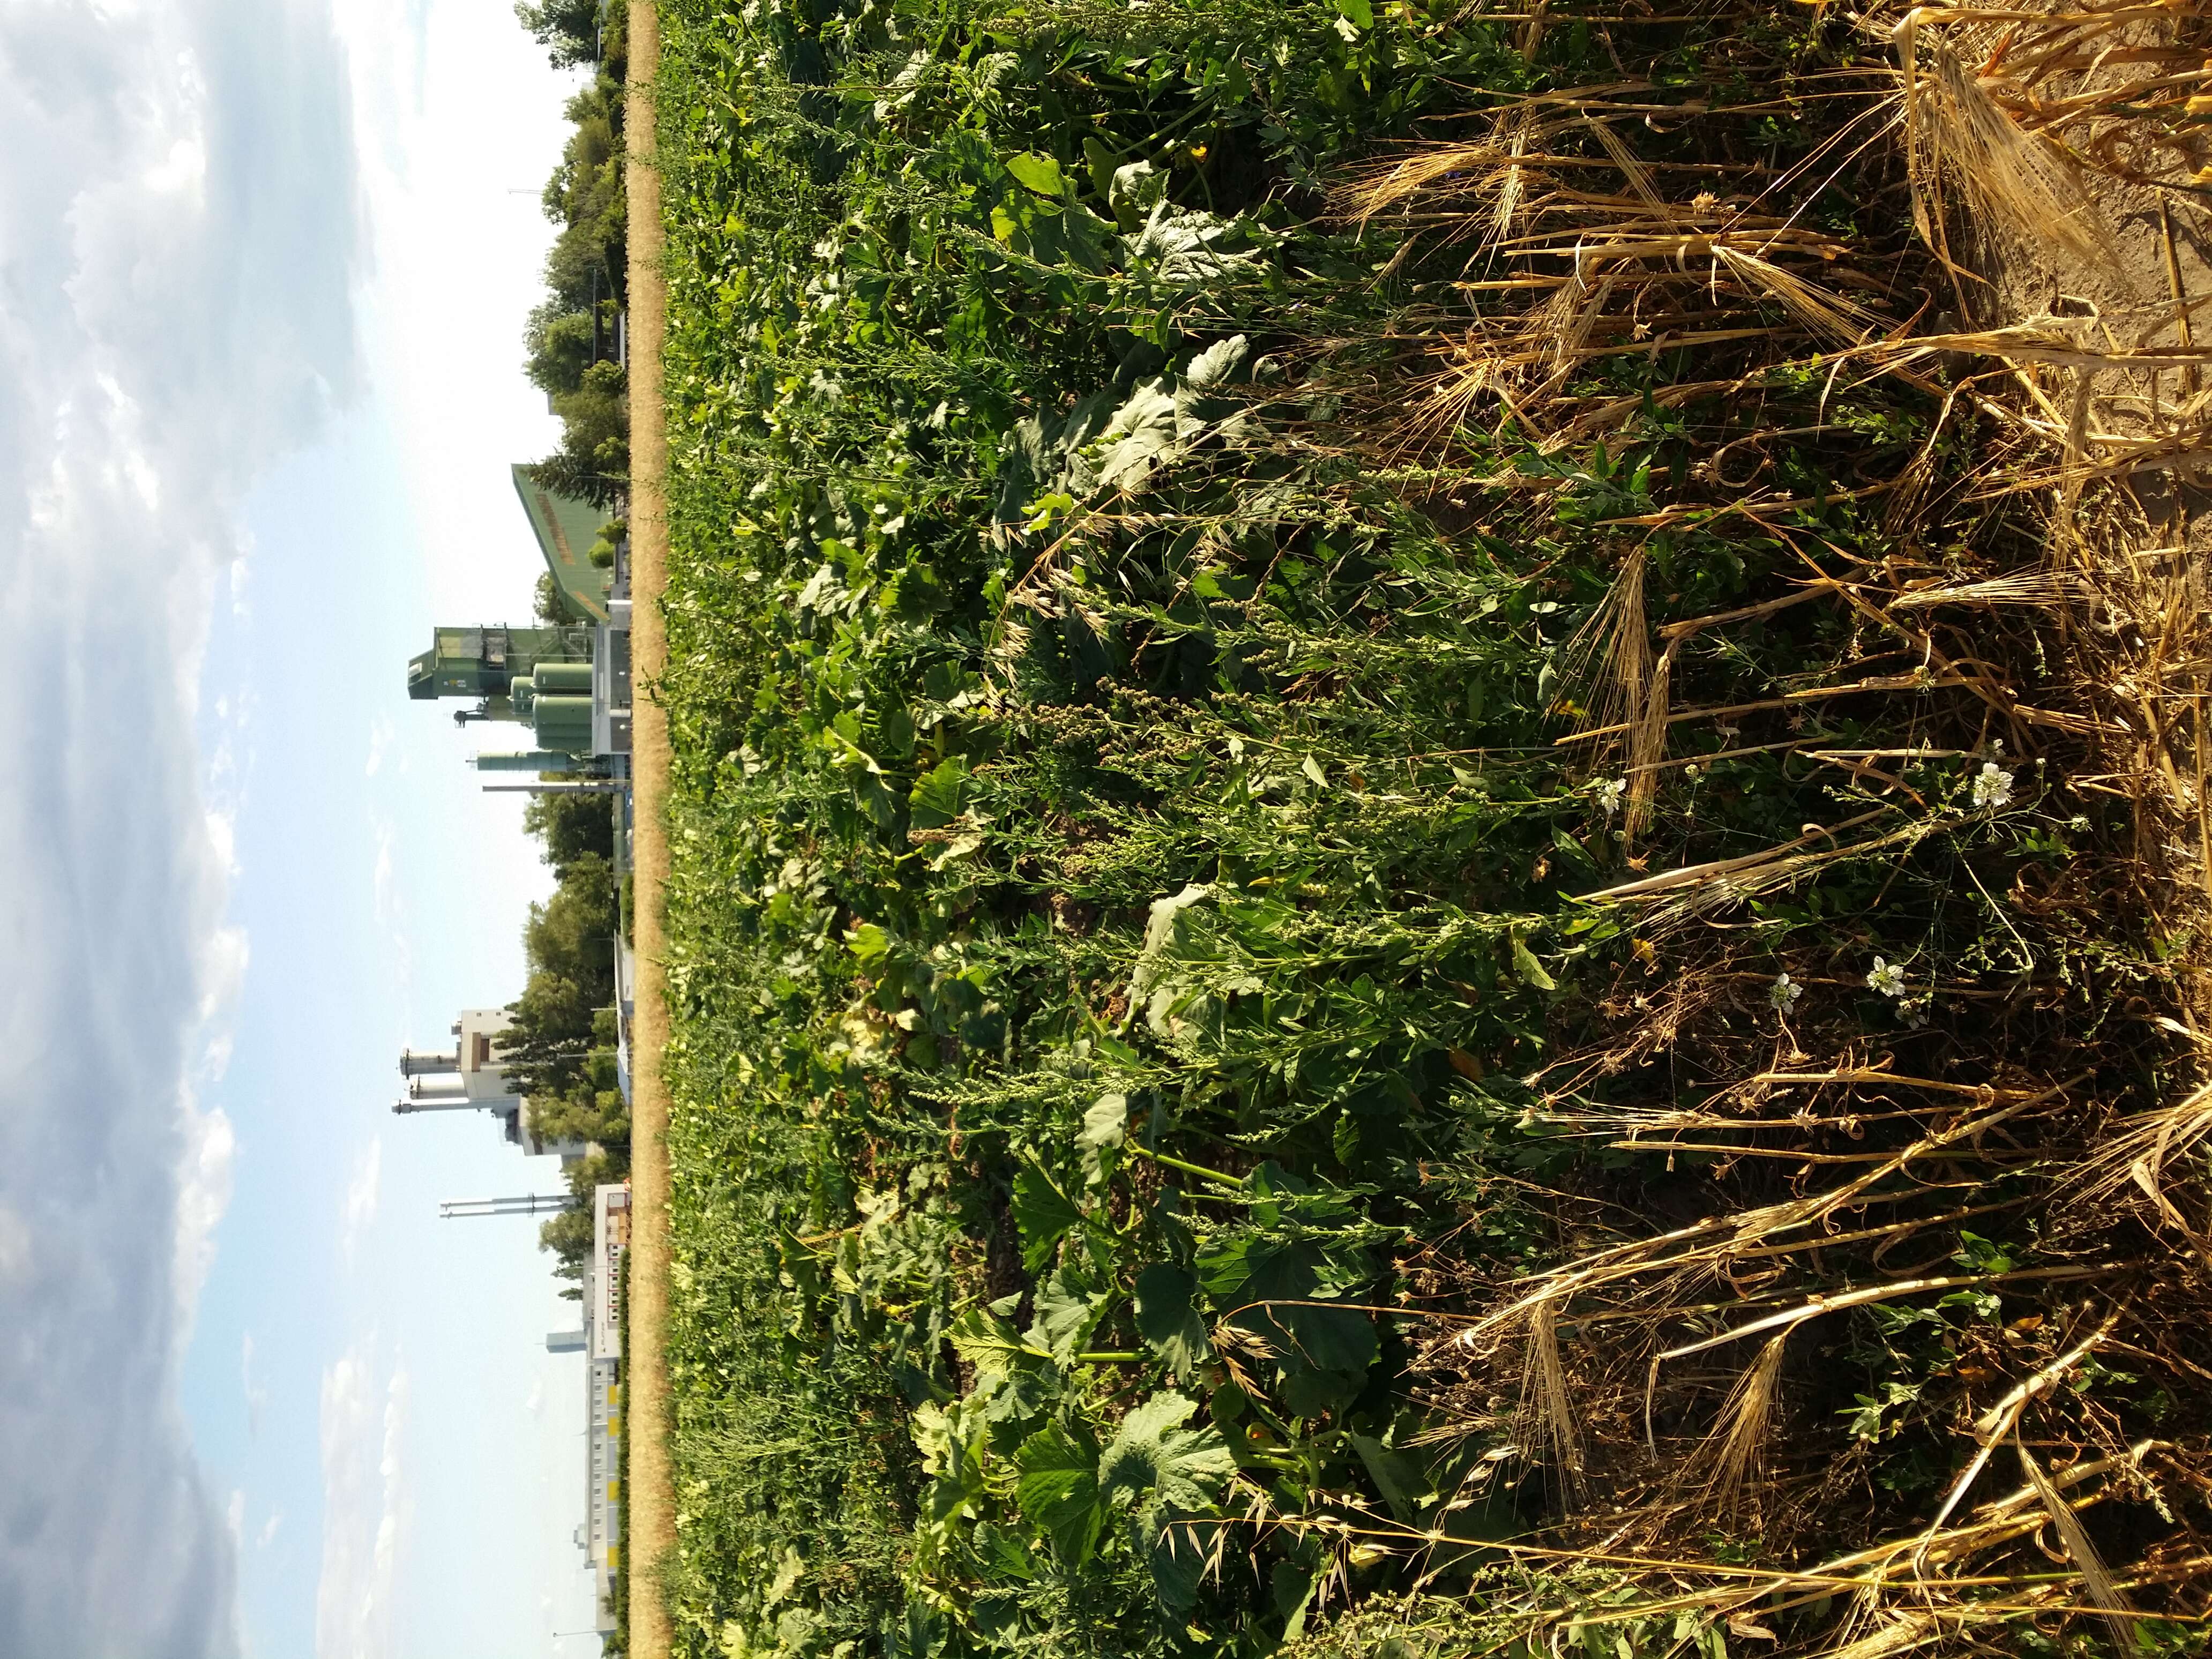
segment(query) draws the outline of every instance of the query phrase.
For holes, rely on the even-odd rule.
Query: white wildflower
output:
[[[1985,763],[1974,780],[1972,798],[1975,808],[2002,808],[2009,803],[2013,795],[2012,775],[2002,769],[1993,763]]]
[[[1778,975],[1770,988],[1769,999],[1771,1006],[1779,1013],[1786,1014],[1803,994],[1803,987],[1793,981],[1790,975],[1786,972]]]
[[[1623,778],[1605,780],[1597,784],[1595,790],[1598,803],[1606,816],[1609,818],[1620,811],[1627,788],[1627,780]]]
[[[1893,1000],[1903,996],[1906,985],[1904,969],[1900,964],[1890,963],[1878,955],[1875,959],[1875,969],[1867,976],[1866,984],[1879,994]]]
[[[2077,814],[2069,819],[2068,825],[2069,829],[2076,833],[2085,833],[2091,828],[2090,822],[2086,815]]]

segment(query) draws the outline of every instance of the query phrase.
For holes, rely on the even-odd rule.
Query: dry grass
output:
[[[1984,461],[1964,499],[2032,506],[2046,526],[2039,556],[2011,566],[1863,567],[1837,578],[1808,558],[1803,590],[1741,611],[1651,628],[1645,538],[1690,513],[1724,511],[1786,538],[1765,453],[1820,428],[1735,440],[1700,463],[1707,501],[1619,522],[1619,574],[1566,653],[1559,702],[1592,775],[1624,778],[1628,836],[1644,836],[1673,729],[1795,702],[1960,687],[1979,702],[1983,731],[2129,804],[2137,835],[2131,890],[2014,892],[2021,908],[2139,907],[2180,941],[2174,1009],[2142,1024],[2181,1072],[2204,1042],[2191,992],[2212,842],[2212,641],[2195,502],[2212,460],[2212,360],[2193,337],[2205,270],[2191,249],[2212,235],[2197,115],[2212,111],[2212,5],[1879,9],[1859,18],[1869,51],[1828,93],[1850,107],[1812,167],[1655,165],[1631,149],[1650,89],[1594,86],[1574,96],[1499,101],[1483,137],[1391,153],[1345,180],[1334,205],[1347,223],[1389,220],[1453,252],[1476,320],[1404,332],[1417,394],[1385,416],[1376,453],[1401,463],[1511,428],[1548,453],[1572,453],[1647,410],[1737,395],[1781,364],[1842,384],[1886,374],[1943,394],[1935,431],[1881,494],[1897,523],[1923,511],[1937,442],[1971,416]],[[1643,1234],[1558,1194],[1559,1266],[1497,1283],[1439,1257],[1430,1281],[1477,1311],[1429,1341],[1419,1363],[1447,1438],[1511,1426],[1513,1456],[1573,1501],[1516,1559],[1608,1563],[1635,1594],[1603,1614],[1535,1589],[1506,1622],[1531,1650],[1682,1609],[1772,1651],[1859,1659],[1917,1652],[2003,1652],[2008,1623],[2096,1620],[2124,1653],[2147,1605],[2184,1617],[2212,1605],[2212,1559],[2176,1506],[2212,1490],[2201,1416],[2180,1440],[2124,1437],[2079,1380],[2110,1355],[2212,1408],[2197,1328],[2212,1311],[2212,1083],[2156,1109],[2123,1116],[2083,1074],[2053,1082],[2047,1055],[1995,1056],[1985,1082],[1896,1075],[1845,1036],[1784,1028],[1771,1042],[1718,1032],[1759,1022],[1718,926],[1828,860],[1899,855],[1932,824],[1904,769],[1922,750],[1824,750],[1780,744],[1837,771],[1874,804],[1776,846],[1707,865],[1645,872],[1589,896],[1650,939],[1690,933],[1672,1004],[1623,994],[1619,1039],[1548,1066],[1549,1128],[1646,1156],[1693,1152],[1794,1170],[1792,1197]],[[1816,1467],[1793,1448],[1792,1334],[1874,1306],[1954,1294],[2033,1294],[2048,1312],[1960,1363],[1954,1463],[1917,1519],[1877,1500],[1862,1459]],[[1793,688],[1771,703],[1705,711],[1672,705],[1683,646],[1806,603],[1828,605],[1913,665],[1909,673]],[[1844,159],[1887,152],[1908,188],[1917,238],[1844,244],[1807,227],[1807,205]],[[1710,1077],[1732,1063],[1742,1081],[1696,1109],[1595,1106],[1584,1085],[1695,1042]],[[2042,1209],[2051,1262],[2028,1270],[1940,1255],[1966,1217]],[[1650,403],[1589,392],[1583,365],[1631,353],[1675,353],[1695,371]],[[2063,659],[2064,691],[2038,708],[2015,692],[2005,661],[2027,651]],[[1850,1611],[1808,1646],[1757,1622],[1842,1594]],[[1701,1546],[1717,1522],[1759,1539],[1766,1567],[1728,1571]],[[2022,1484],[1976,1502],[2007,1454]],[[1480,1465],[1476,1484],[1512,1480],[1507,1458]],[[1399,1540],[1413,1555],[1439,1549],[1433,1533]]]

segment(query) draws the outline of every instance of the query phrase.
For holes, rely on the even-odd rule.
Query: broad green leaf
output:
[[[1135,1407],[1124,1419],[1097,1465],[1098,1488],[1108,1503],[1133,1504],[1147,1497],[1176,1510],[1195,1511],[1210,1504],[1220,1481],[1235,1469],[1234,1459],[1220,1432],[1210,1425],[1195,1429],[1183,1427],[1197,1409],[1196,1401],[1176,1392],[1162,1392]]]
[[[1296,1415],[1310,1417],[1357,1394],[1380,1349],[1370,1317],[1358,1310],[1330,1306],[1319,1291],[1359,1282],[1368,1269],[1362,1252],[1350,1250],[1337,1261],[1316,1240],[1249,1231],[1210,1240],[1194,1259],[1199,1280],[1213,1304],[1230,1316],[1230,1323],[1263,1344],[1279,1366],[1281,1402]]]
[[[1424,1488],[1423,1471],[1419,1462],[1407,1453],[1388,1448],[1374,1437],[1355,1433],[1351,1438],[1364,1466],[1383,1497],[1395,1519],[1405,1524],[1412,1524],[1418,1517],[1420,1508],[1419,1498]]]
[[[788,1596],[805,1571],[805,1562],[796,1548],[787,1546],[779,1562],[778,1569],[767,1593],[764,1605],[771,1609]]]
[[[1168,179],[1148,161],[1139,161],[1116,167],[1110,176],[1107,193],[1109,202],[1124,228],[1133,231],[1164,198]]]
[[[1366,29],[1373,27],[1373,14],[1371,0],[1335,0],[1336,8],[1340,15],[1358,28]]]
[[[1126,1139],[1128,1104],[1125,1095],[1116,1092],[1103,1095],[1087,1111],[1076,1142],[1087,1186],[1101,1186],[1112,1174],[1115,1152]]]
[[[1042,195],[1056,199],[1063,195],[1064,181],[1060,164],[1052,157],[1034,152],[1024,152],[1007,158],[1006,164],[1010,173],[1023,185]]]
[[[958,816],[968,769],[965,760],[953,756],[917,778],[909,797],[910,817],[915,828],[939,829]]]
[[[1015,1458],[1019,1472],[1015,1499],[1024,1516],[1046,1529],[1065,1565],[1079,1567],[1092,1552],[1103,1519],[1096,1455],[1059,1425],[1052,1423],[1024,1443]]]
[[[1511,948],[1512,960],[1516,973],[1525,983],[1538,990],[1549,991],[1557,989],[1556,983],[1528,946],[1516,933],[1512,937]]]
[[[1139,1405],[1126,1417],[1098,1462],[1098,1486],[1103,1504],[1130,1508],[1133,1540],[1145,1555],[1164,1606],[1180,1612],[1194,1605],[1212,1530],[1194,1516],[1212,1508],[1219,1485],[1235,1468],[1234,1456],[1219,1432],[1210,1425],[1195,1430],[1183,1426],[1196,1410],[1195,1401],[1178,1394],[1163,1393]]]
[[[1187,1613],[1195,1605],[1208,1554],[1218,1530],[1218,1522],[1181,1515],[1164,1504],[1146,1504],[1136,1517],[1133,1528],[1144,1550],[1162,1606],[1172,1613]]]
[[[1156,471],[1182,453],[1183,446],[1177,428],[1178,400],[1156,381],[1149,381],[1138,387],[1127,402],[1115,412],[1101,441],[1105,447],[1098,464],[1097,486],[1136,495],[1148,487]]]
[[[1182,377],[1188,386],[1197,388],[1211,387],[1225,380],[1243,362],[1249,350],[1246,337],[1238,335],[1219,342],[1195,355]]]
[[[1036,1317],[1025,1340],[1048,1352],[1062,1365],[1071,1364],[1097,1326],[1112,1297],[1111,1288],[1095,1285],[1085,1273],[1065,1267],[1048,1275],[1037,1288],[1035,1298]]]
[[[945,1333],[957,1354],[974,1368],[979,1386],[988,1378],[1006,1376],[1024,1363],[1045,1357],[1024,1343],[1011,1322],[973,1306],[963,1313]]]
[[[1091,186],[1102,198],[1110,199],[1113,177],[1118,163],[1116,155],[1095,136],[1086,136],[1082,142],[1082,149]]]
[[[1285,1620],[1284,1640],[1293,1643],[1303,1633],[1309,1607],[1325,1575],[1324,1566],[1286,1559],[1276,1562],[1270,1577],[1270,1592],[1276,1610]]]
[[[1210,897],[1213,890],[1209,884],[1191,884],[1172,896],[1155,901],[1150,908],[1145,941],[1133,974],[1127,997],[1132,1009],[1145,1004],[1161,970],[1161,962],[1172,939],[1178,917],[1183,910]]]
[[[1212,1357],[1205,1322],[1196,1309],[1197,1285],[1189,1270],[1164,1261],[1146,1267],[1137,1277],[1134,1286],[1135,1323],[1142,1340],[1182,1381],[1190,1382]]]
[[[1013,1214],[1023,1243],[1024,1261],[1030,1273],[1037,1273],[1049,1261],[1060,1239],[1082,1219],[1079,1207],[1040,1164],[1027,1161],[1018,1169],[1013,1183]]]

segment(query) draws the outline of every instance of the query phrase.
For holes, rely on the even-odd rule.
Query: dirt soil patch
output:
[[[634,724],[635,942],[638,959],[632,1117],[632,1226],[626,1365],[629,1392],[628,1570],[632,1575],[628,1651],[640,1659],[662,1659],[671,1650],[671,1627],[659,1581],[676,1544],[665,1362],[669,1247],[668,1103],[662,1066],[669,1021],[665,1000],[663,899],[668,870],[665,818],[670,759],[666,714],[650,690],[636,705]],[[662,607],[668,541],[665,487],[667,451],[663,406],[661,354],[665,318],[661,202],[653,83],[659,57],[659,22],[653,0],[631,0],[629,15],[628,168],[631,442],[633,661],[636,684],[653,688],[664,672],[666,652]]]

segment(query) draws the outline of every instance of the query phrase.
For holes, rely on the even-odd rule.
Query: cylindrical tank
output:
[[[530,717],[534,702],[536,688],[531,677],[518,677],[512,681],[507,693],[514,718],[526,720]]]
[[[501,772],[568,772],[574,768],[574,757],[564,752],[551,750],[537,750],[520,753],[479,753],[474,758],[474,767],[480,771]]]
[[[541,661],[536,665],[533,674],[535,687],[539,693],[578,694],[588,696],[592,690],[592,665],[589,662]]]
[[[406,1048],[402,1051],[400,1065],[401,1076],[410,1078],[458,1073],[459,1066],[459,1050],[448,1053],[424,1052]]]
[[[589,696],[549,695],[536,697],[532,714],[537,741],[544,748],[564,750],[575,755],[589,754],[592,748],[592,700]]]

